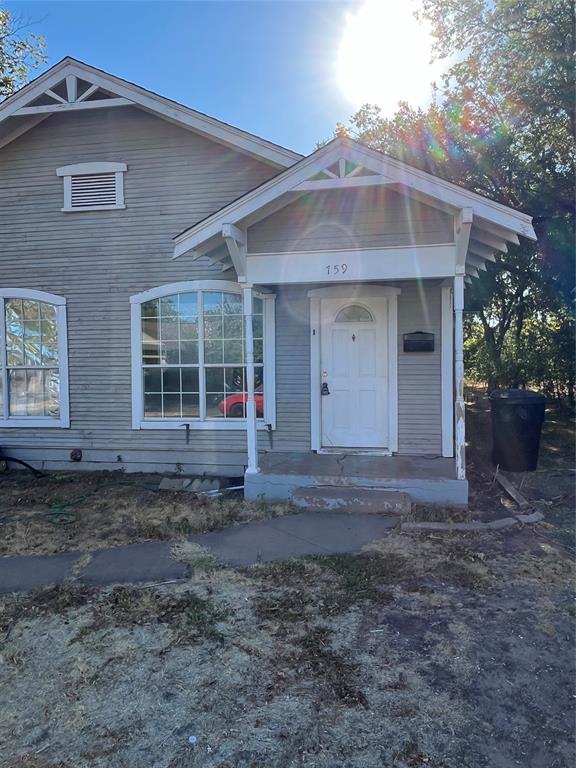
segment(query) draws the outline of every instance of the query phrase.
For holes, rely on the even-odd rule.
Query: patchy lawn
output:
[[[276,516],[290,510],[290,505],[244,502],[240,497],[198,498],[185,491],[157,490],[162,476],[116,472],[55,472],[36,478],[26,471],[18,470],[0,474],[0,555],[32,553],[47,554],[69,550],[85,551],[154,539],[179,539],[191,534],[225,527],[236,523]]]
[[[574,647],[573,563],[564,548],[538,538],[529,529],[506,536],[412,537],[393,533],[361,555],[317,557],[238,570],[223,568],[187,542],[177,545],[178,556],[188,561],[193,572],[187,583],[150,587],[119,586],[101,591],[71,584],[0,602],[0,765],[12,768],[332,768],[569,768],[573,765]]]

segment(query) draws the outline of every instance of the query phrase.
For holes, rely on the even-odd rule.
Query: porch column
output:
[[[464,275],[458,273],[454,278],[454,344],[455,352],[454,356],[455,362],[454,372],[455,378],[455,446],[457,479],[465,479],[466,475],[465,468],[465,417],[464,394],[464,351],[463,347],[464,341],[463,326],[464,292]]]
[[[243,290],[243,306],[245,329],[246,387],[247,391],[246,410],[246,418],[247,440],[248,460],[247,473],[254,474],[259,472],[258,460],[256,416],[255,389],[254,354],[253,331],[253,292],[252,285],[244,285]]]

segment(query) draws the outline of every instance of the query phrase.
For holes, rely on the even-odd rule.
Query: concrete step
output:
[[[401,514],[409,514],[411,510],[411,498],[407,493],[393,490],[364,487],[342,486],[316,486],[314,487],[299,487],[292,492],[291,498],[295,506],[309,510],[322,511],[330,510],[351,512]]]

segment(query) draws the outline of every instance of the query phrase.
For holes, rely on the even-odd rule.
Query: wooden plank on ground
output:
[[[496,481],[500,484],[509,495],[518,505],[522,509],[529,507],[530,503],[502,473],[498,471],[495,476]]]

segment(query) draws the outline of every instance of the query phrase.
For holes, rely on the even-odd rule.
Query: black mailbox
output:
[[[407,353],[430,352],[434,352],[434,334],[425,332],[414,332],[410,333],[404,334],[403,339],[403,351]]]

